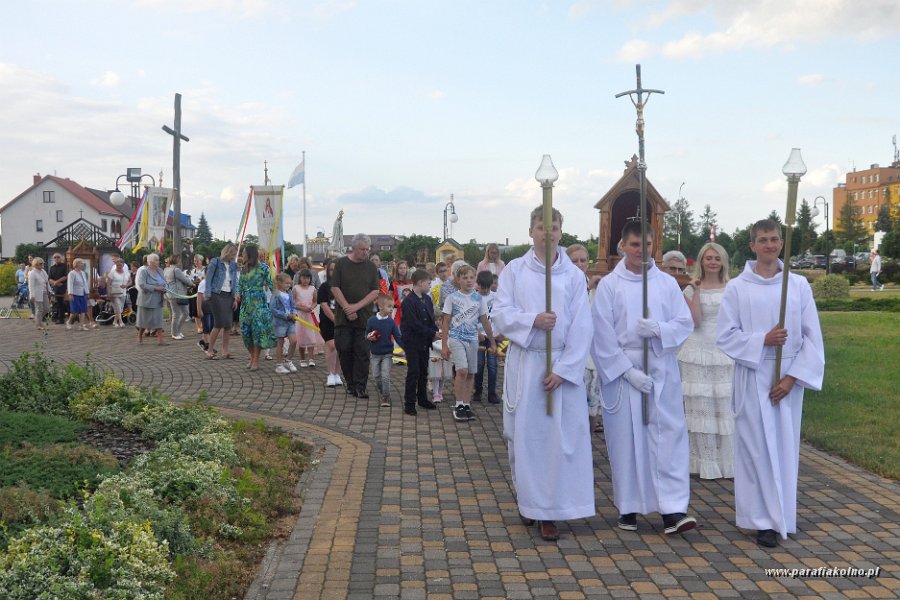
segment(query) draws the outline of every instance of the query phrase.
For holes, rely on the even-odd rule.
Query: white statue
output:
[[[331,241],[328,247],[328,254],[332,256],[344,256],[343,233],[343,210],[340,210],[338,215],[334,223]]]

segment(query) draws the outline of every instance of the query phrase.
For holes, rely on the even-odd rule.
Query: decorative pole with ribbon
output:
[[[552,194],[553,184],[558,178],[558,173],[549,154],[545,154],[535,176],[536,180],[541,184],[543,199],[543,225],[545,236],[544,250],[545,284],[545,312],[551,312],[552,302],[552,293],[551,270],[555,254],[557,249],[552,242],[553,222]],[[552,330],[546,330],[546,376],[550,376],[552,372]],[[546,415],[552,415],[553,409],[553,392],[549,390],[546,395]]]
[[[642,88],[641,77],[641,67],[639,63],[636,67],[637,88],[617,94],[616,98],[628,95],[637,111],[637,117],[635,130],[639,141],[639,157],[638,168],[640,180],[640,206],[642,266],[642,315],[644,319],[649,318],[648,299],[648,277],[647,273],[649,261],[646,241],[648,232],[646,186],[646,169],[644,137],[644,124],[643,111],[652,93],[665,94],[662,90]],[[647,338],[643,338],[642,344],[643,358],[643,370],[645,374],[649,374],[649,342]],[[649,422],[649,401],[647,393],[642,393],[642,417],[645,427]]]
[[[795,220],[799,180],[808,171],[801,157],[801,152],[799,148],[793,148],[787,161],[784,165],[782,170],[788,181],[788,191],[785,218],[786,230],[785,234],[783,270],[781,297],[778,327],[783,329],[785,324],[786,308],[789,280],[792,231]],[[778,384],[781,379],[781,371],[783,346],[776,346],[775,370],[773,386]]]

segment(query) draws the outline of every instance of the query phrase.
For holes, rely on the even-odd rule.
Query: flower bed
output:
[[[291,491],[306,463],[306,448],[294,438],[267,429],[262,423],[230,422],[203,403],[204,398],[179,406],[157,391],[137,389],[91,366],[58,365],[39,354],[27,354],[15,362],[12,371],[0,380],[0,408],[70,416],[136,432],[158,444],[153,450],[137,457],[126,470],[103,478],[95,490],[9,539],[8,549],[0,554],[0,587],[10,600],[44,597],[79,598],[145,598],[230,597],[241,594],[252,578],[252,570],[280,519],[299,509]]]

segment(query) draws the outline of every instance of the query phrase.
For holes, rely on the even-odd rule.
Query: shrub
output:
[[[17,444],[26,441],[34,445],[40,445],[64,442],[71,442],[77,440],[78,432],[85,428],[83,424],[61,417],[31,413],[10,412],[0,411],[0,446],[7,444]]]
[[[230,466],[237,465],[238,459],[235,442],[229,433],[202,433],[198,434],[191,434],[179,439],[170,439],[162,442],[157,449],[175,454],[179,453],[200,460],[211,461],[217,461]]]
[[[98,410],[105,407],[114,406],[119,410],[123,412],[127,411],[127,406],[139,400],[141,393],[137,388],[126,384],[111,373],[107,373],[102,381],[84,390],[71,400],[69,407],[70,412],[78,419],[87,420],[93,419]]]
[[[64,415],[68,413],[69,402],[83,391],[97,384],[102,376],[99,370],[91,364],[89,356],[83,367],[72,363],[62,367],[39,352],[25,353],[13,362],[11,370],[0,379],[0,407],[12,411],[59,415]]]
[[[7,552],[0,554],[0,587],[8,600],[32,600],[36,598],[95,598],[123,600],[141,599],[162,600],[166,584],[175,576],[168,563],[168,550],[165,542],[159,543],[154,537],[149,523],[140,524],[109,519],[105,511],[80,511],[75,505],[68,507],[59,525],[32,528],[10,542]]]
[[[122,423],[126,429],[137,430],[147,437],[158,440],[162,440],[167,438],[178,439],[192,434],[224,432],[229,430],[228,422],[210,407],[197,402],[179,406],[167,402],[162,405],[148,405],[138,413],[125,418]]]
[[[849,291],[850,285],[846,278],[842,276],[832,274],[817,279],[813,282],[812,289],[814,297],[818,300],[829,300],[840,299],[849,297]]]
[[[120,470],[117,460],[110,454],[90,447],[65,444],[56,444],[39,447],[23,444],[20,448],[13,450],[6,447],[6,455],[0,461],[0,488],[24,483],[34,490],[43,490],[54,497],[62,499],[69,498],[84,486],[93,490],[102,478]]]
[[[9,539],[19,534],[27,528],[45,522],[61,510],[62,504],[59,500],[53,499],[46,493],[34,491],[23,485],[0,488],[0,549],[5,550],[8,546]]]
[[[7,262],[0,264],[0,296],[13,296],[16,291],[16,284],[15,273],[17,269],[17,265],[13,262]]]

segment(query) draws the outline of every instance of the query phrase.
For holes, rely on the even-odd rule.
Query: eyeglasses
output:
[[[675,265],[673,265],[665,267],[665,270],[669,272],[669,273],[678,274],[685,274],[686,272],[686,268],[674,266]]]

